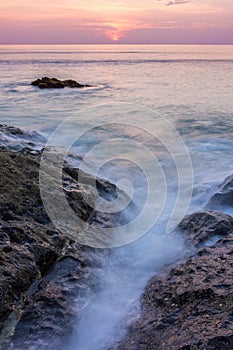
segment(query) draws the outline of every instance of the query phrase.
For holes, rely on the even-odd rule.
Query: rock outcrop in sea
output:
[[[81,84],[71,79],[64,80],[60,80],[56,78],[42,77],[44,78],[38,79],[36,80],[31,83],[31,85],[39,87],[41,89],[62,89],[66,87],[73,88],[79,88],[92,87],[91,85],[85,84]]]

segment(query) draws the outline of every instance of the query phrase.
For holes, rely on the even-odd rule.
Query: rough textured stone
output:
[[[28,148],[16,153],[2,148],[0,152],[0,302],[0,349],[12,349],[64,349],[67,338],[72,333],[74,324],[85,301],[83,296],[88,288],[98,288],[96,277],[93,273],[93,266],[98,267],[109,255],[109,249],[96,249],[78,245],[72,238],[61,233],[54,227],[46,213],[40,196],[39,181],[39,169],[41,152],[31,152]],[[71,169],[66,165],[63,174],[63,189],[69,204],[76,213],[83,221],[96,222],[104,220],[104,213],[99,214],[85,202],[83,195],[84,190],[87,196],[91,196],[95,199],[96,192],[93,188],[93,180],[89,183],[90,175],[82,174],[87,183],[78,183],[78,169]],[[115,197],[115,187],[105,180],[97,179],[100,193],[104,198]],[[106,221],[115,219],[106,214]]]
[[[112,349],[119,350],[189,350],[193,349],[208,350],[229,350],[233,348],[233,243],[232,218],[221,213],[204,211],[190,215],[182,221],[181,226],[185,234],[198,246],[213,235],[221,235],[221,239],[211,247],[202,247],[195,255],[190,257],[184,262],[178,265],[162,275],[153,277],[148,284],[141,299],[141,315],[134,323],[129,326],[126,336]]]
[[[78,88],[91,87],[91,85],[81,84],[77,82],[74,80],[69,79],[67,80],[60,80],[56,78],[52,78],[44,77],[40,79],[34,80],[30,85],[37,86],[41,89],[62,89],[66,87],[73,88]]]
[[[213,209],[217,209],[225,207],[232,207],[233,205],[233,175],[227,177],[224,181],[218,188],[216,193],[212,196],[207,205],[207,208]]]
[[[4,350],[64,350],[75,323],[85,303],[85,295],[89,289],[98,291],[98,284],[93,267],[101,267],[104,258],[105,264],[111,252],[107,249],[103,250],[80,246],[68,236],[60,233],[51,223],[44,209],[40,194],[38,180],[41,152],[25,148],[17,153],[4,149],[0,150],[0,333],[0,348]],[[180,225],[180,229],[187,238],[187,242],[194,245],[199,251],[182,263],[158,276],[154,276],[149,282],[142,296],[140,317],[129,326],[126,336],[112,349],[125,350],[229,350],[233,347],[233,219],[228,215],[214,211],[203,211],[186,216]],[[95,199],[96,192],[93,188],[93,178],[87,174],[81,174],[82,184],[79,180],[80,171],[65,164],[62,187],[70,206],[85,222],[98,224],[106,227],[127,221],[122,212],[114,216],[100,213],[84,202],[83,193]],[[110,201],[117,197],[116,187],[103,179],[97,179],[97,192]],[[7,132],[10,136],[23,137],[27,136],[19,129],[3,126],[1,132]],[[229,177],[222,188],[220,193],[230,193],[233,180]],[[229,205],[230,194],[223,202]],[[207,244],[213,238],[212,247]]]
[[[230,232],[233,228],[233,218],[229,215],[220,212],[214,211],[200,211],[187,216],[183,219],[179,226],[181,230],[185,233],[186,237],[190,240],[197,246],[201,244],[205,241],[215,236],[217,237],[224,236]]]

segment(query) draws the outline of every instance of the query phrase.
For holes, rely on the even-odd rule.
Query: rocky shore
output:
[[[98,290],[98,282],[93,272],[93,266],[101,268],[102,260],[107,261],[110,250],[89,248],[79,245],[74,240],[58,231],[50,221],[43,207],[39,187],[39,170],[41,151],[31,149],[27,147],[30,142],[30,134],[11,127],[1,126],[0,130],[6,135],[8,140],[15,137],[23,137],[27,142],[24,147],[16,152],[9,149],[3,141],[0,151],[0,251],[0,349],[31,349],[65,349],[69,337],[73,331],[78,316],[82,309],[85,302],[84,296],[89,288]],[[94,199],[95,193],[91,186],[88,174],[81,174],[86,183],[81,184],[77,181],[78,169],[66,166],[63,173],[63,189],[70,205],[77,215],[85,221],[111,224],[112,220],[111,216],[96,212],[84,201],[82,194],[85,192]],[[99,179],[96,184],[103,197],[115,196],[115,186],[104,180]],[[35,138],[36,134],[32,133],[31,137]],[[74,190],[70,191],[71,185]],[[11,142],[7,146],[11,146]]]
[[[188,216],[181,222],[180,228],[187,239],[187,243],[196,246],[197,252],[182,263],[161,274],[152,278],[147,285],[141,299],[141,316],[134,323],[129,326],[126,336],[115,346],[114,350],[190,350],[198,349],[203,350],[233,350],[233,226],[233,218],[220,212],[212,211],[201,211]],[[232,177],[227,179],[220,188],[219,196],[215,194],[210,203],[219,199],[218,206],[223,201],[222,187],[227,193],[225,185]]]
[[[44,210],[39,188],[39,169],[41,154],[32,140],[36,138],[42,143],[42,139],[36,134],[25,133],[19,129],[0,125],[0,133],[7,135],[0,148],[0,262],[0,350],[37,350],[50,349],[65,350],[67,343],[85,303],[85,296],[88,290],[98,290],[98,282],[93,267],[101,267],[103,261],[107,262],[111,254],[110,249],[96,249],[82,246],[55,228]],[[228,177],[217,190],[204,210],[185,217],[181,223],[179,229],[186,239],[187,245],[194,248],[195,253],[184,261],[163,271],[149,281],[141,298],[141,315],[127,327],[126,336],[110,349],[119,350],[231,350],[233,346],[233,217],[220,211],[226,207],[233,206],[233,177]],[[63,173],[63,189],[70,205],[77,215],[85,221],[107,226],[125,219],[122,216],[114,217],[94,211],[83,199],[84,191],[95,199],[95,193],[89,180],[90,175],[84,174],[85,183],[78,183],[78,169],[69,167],[66,163]],[[104,198],[115,197],[116,187],[103,179],[97,179],[97,187]],[[15,138],[21,139],[21,146],[13,147]],[[71,185],[74,190],[70,191]]]

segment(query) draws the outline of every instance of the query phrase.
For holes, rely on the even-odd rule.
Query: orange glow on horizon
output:
[[[107,1],[91,0],[87,2],[83,0],[50,0],[52,1],[42,0],[36,2],[32,0],[0,0],[0,43],[103,43],[119,42],[123,43],[229,43],[233,43],[232,35],[233,27],[232,19],[233,11],[232,0],[133,0],[121,0]]]
[[[106,34],[106,36],[112,40],[112,41],[116,42],[122,38],[123,36],[123,34],[118,31],[107,31]]]
[[[105,25],[111,28],[106,31],[105,30],[105,35],[114,42],[116,42],[120,40],[120,39],[124,37],[124,33],[125,33],[130,30],[137,28],[137,23],[135,23],[135,20],[131,19],[122,18],[120,19],[116,19],[112,21],[107,21],[106,20]]]

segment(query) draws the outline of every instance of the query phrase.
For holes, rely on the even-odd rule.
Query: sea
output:
[[[59,149],[64,155],[73,154],[68,160],[86,171],[113,182],[132,199],[137,209],[134,216],[131,209],[128,215],[133,224],[126,227],[123,234],[117,227],[120,239],[112,241],[112,256],[110,262],[103,261],[102,271],[96,270],[99,281],[98,293],[91,290],[86,297],[85,306],[77,322],[76,328],[67,345],[67,350],[102,350],[108,348],[124,336],[128,324],[140,316],[140,297],[149,279],[160,272],[167,264],[176,263],[191,253],[177,227],[184,216],[194,211],[203,210],[224,179],[233,173],[233,45],[119,45],[0,45],[0,123],[21,128],[34,135],[34,146],[41,147],[41,138],[45,139],[45,147]],[[81,89],[41,89],[30,85],[32,81],[45,76],[63,79],[73,79],[88,86]],[[16,134],[11,141],[19,144],[24,141]],[[10,136],[1,134],[0,144]],[[232,215],[232,208],[223,208],[225,212]]]

